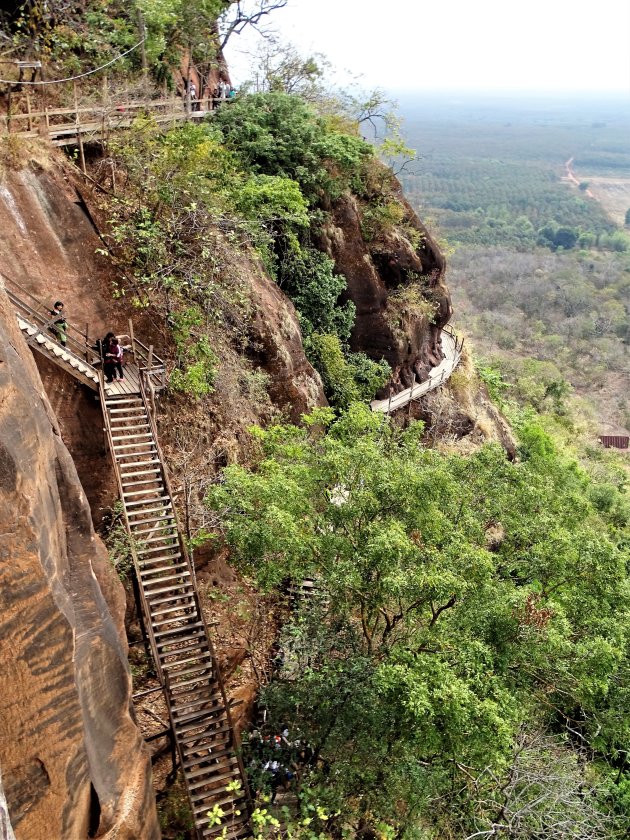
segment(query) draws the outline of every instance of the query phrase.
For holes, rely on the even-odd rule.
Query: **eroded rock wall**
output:
[[[152,840],[159,837],[149,759],[131,711],[131,685],[123,627],[124,591],[108,565],[104,546],[94,533],[89,508],[69,452],[64,445],[30,351],[21,334],[4,293],[0,289],[0,680],[0,767],[10,818],[17,840],[79,840],[92,836],[133,840]]]
[[[323,228],[317,244],[335,260],[335,269],[347,279],[348,296],[356,306],[356,321],[351,337],[351,350],[360,351],[377,360],[384,357],[393,369],[392,392],[407,387],[414,381],[425,381],[429,370],[440,361],[440,332],[452,314],[450,295],[445,283],[445,260],[437,245],[403,196],[401,188],[397,188],[395,196],[405,215],[401,224],[393,225],[366,238],[364,234],[364,206],[354,195],[346,194],[333,205],[329,222]],[[423,308],[397,301],[395,295],[403,289],[415,286],[428,305]],[[381,396],[390,391],[387,387]]]

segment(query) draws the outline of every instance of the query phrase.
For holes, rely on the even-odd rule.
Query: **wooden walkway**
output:
[[[194,567],[189,557],[179,524],[155,422],[150,407],[154,391],[164,386],[164,364],[155,354],[132,335],[134,361],[126,365],[124,380],[106,384],[101,371],[81,354],[94,355],[87,336],[82,344],[72,333],[70,324],[65,346],[50,334],[50,312],[30,295],[28,302],[12,289],[6,289],[21,329],[31,347],[99,394],[107,439],[115,471],[140,597],[143,628],[146,634],[168,710],[171,731],[190,802],[196,839],[238,840],[250,836],[251,801],[229,705],[197,591]],[[207,812],[220,808],[221,820],[211,825]]]
[[[426,394],[442,385],[449,378],[460,362],[463,345],[463,339],[461,342],[448,325],[442,331],[441,337],[442,349],[444,356],[440,364],[431,370],[427,381],[416,384],[386,399],[372,401],[371,406],[373,411],[383,412],[388,414],[406,406],[413,400],[417,400]]]
[[[183,122],[201,120],[227,100],[219,99],[207,99],[193,100],[173,98],[124,103],[91,105],[68,108],[33,110],[28,94],[25,94],[26,111],[0,116],[0,133],[8,133],[23,139],[47,138],[54,146],[79,146],[81,151],[84,143],[95,142],[105,142],[111,132],[130,127],[138,116],[150,116],[156,123],[167,126]]]

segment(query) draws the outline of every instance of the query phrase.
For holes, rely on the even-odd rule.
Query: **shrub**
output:
[[[335,334],[343,343],[348,340],[355,318],[355,305],[351,302],[340,303],[339,298],[347,286],[345,278],[335,273],[333,260],[321,252],[311,248],[300,248],[296,241],[289,244],[289,250],[281,263],[279,270],[279,281],[284,290],[291,298],[299,313],[303,334],[308,336],[315,332]]]
[[[320,117],[301,99],[282,93],[267,93],[244,96],[218,112],[216,122],[222,132],[227,147],[238,155],[246,168],[256,174],[274,175],[297,181],[307,196],[314,202],[324,191],[337,196],[347,186],[360,184],[363,165],[374,155],[371,147],[360,137],[341,133],[335,124]]]
[[[383,204],[378,204],[368,207],[364,212],[361,221],[361,232],[365,241],[370,241],[385,233],[389,232],[397,225],[401,224],[406,214],[405,209],[398,200],[391,200]]]
[[[378,390],[387,380],[392,373],[386,361],[374,362],[362,353],[345,355],[338,335],[314,333],[305,342],[305,349],[310,360],[322,376],[326,394],[331,404],[339,409],[345,409],[353,402],[372,399]]]

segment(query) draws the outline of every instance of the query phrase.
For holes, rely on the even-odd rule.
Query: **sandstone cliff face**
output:
[[[362,227],[364,212],[360,202],[350,194],[343,197],[332,207],[332,221],[323,228],[319,244],[335,261],[336,270],[347,278],[348,296],[356,305],[356,321],[351,338],[351,350],[364,352],[375,359],[385,358],[393,369],[392,391],[411,386],[415,374],[416,381],[424,381],[431,367],[439,362],[439,338],[441,329],[449,320],[452,310],[449,293],[444,281],[445,261],[437,246],[399,190],[396,197],[405,212],[403,224],[378,233],[365,242]],[[433,310],[432,315],[405,304],[398,306],[393,293],[415,284]],[[410,238],[403,225],[416,236]],[[420,244],[412,244],[411,238],[415,238]]]
[[[18,840],[79,840],[93,836],[132,840],[152,840],[159,837],[148,756],[131,712],[131,680],[127,665],[123,626],[124,591],[108,566],[105,549],[93,530],[88,504],[49,405],[31,353],[17,327],[4,293],[0,291],[0,672],[3,681],[0,699],[0,769],[12,827]]]

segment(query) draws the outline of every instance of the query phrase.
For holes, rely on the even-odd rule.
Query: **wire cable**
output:
[[[0,83],[26,85],[35,86],[42,85],[59,84],[80,79],[98,72],[113,64],[139,47],[146,39],[144,36],[137,44],[112,59],[104,64],[98,67],[75,76],[54,80],[26,81],[0,79]]]

